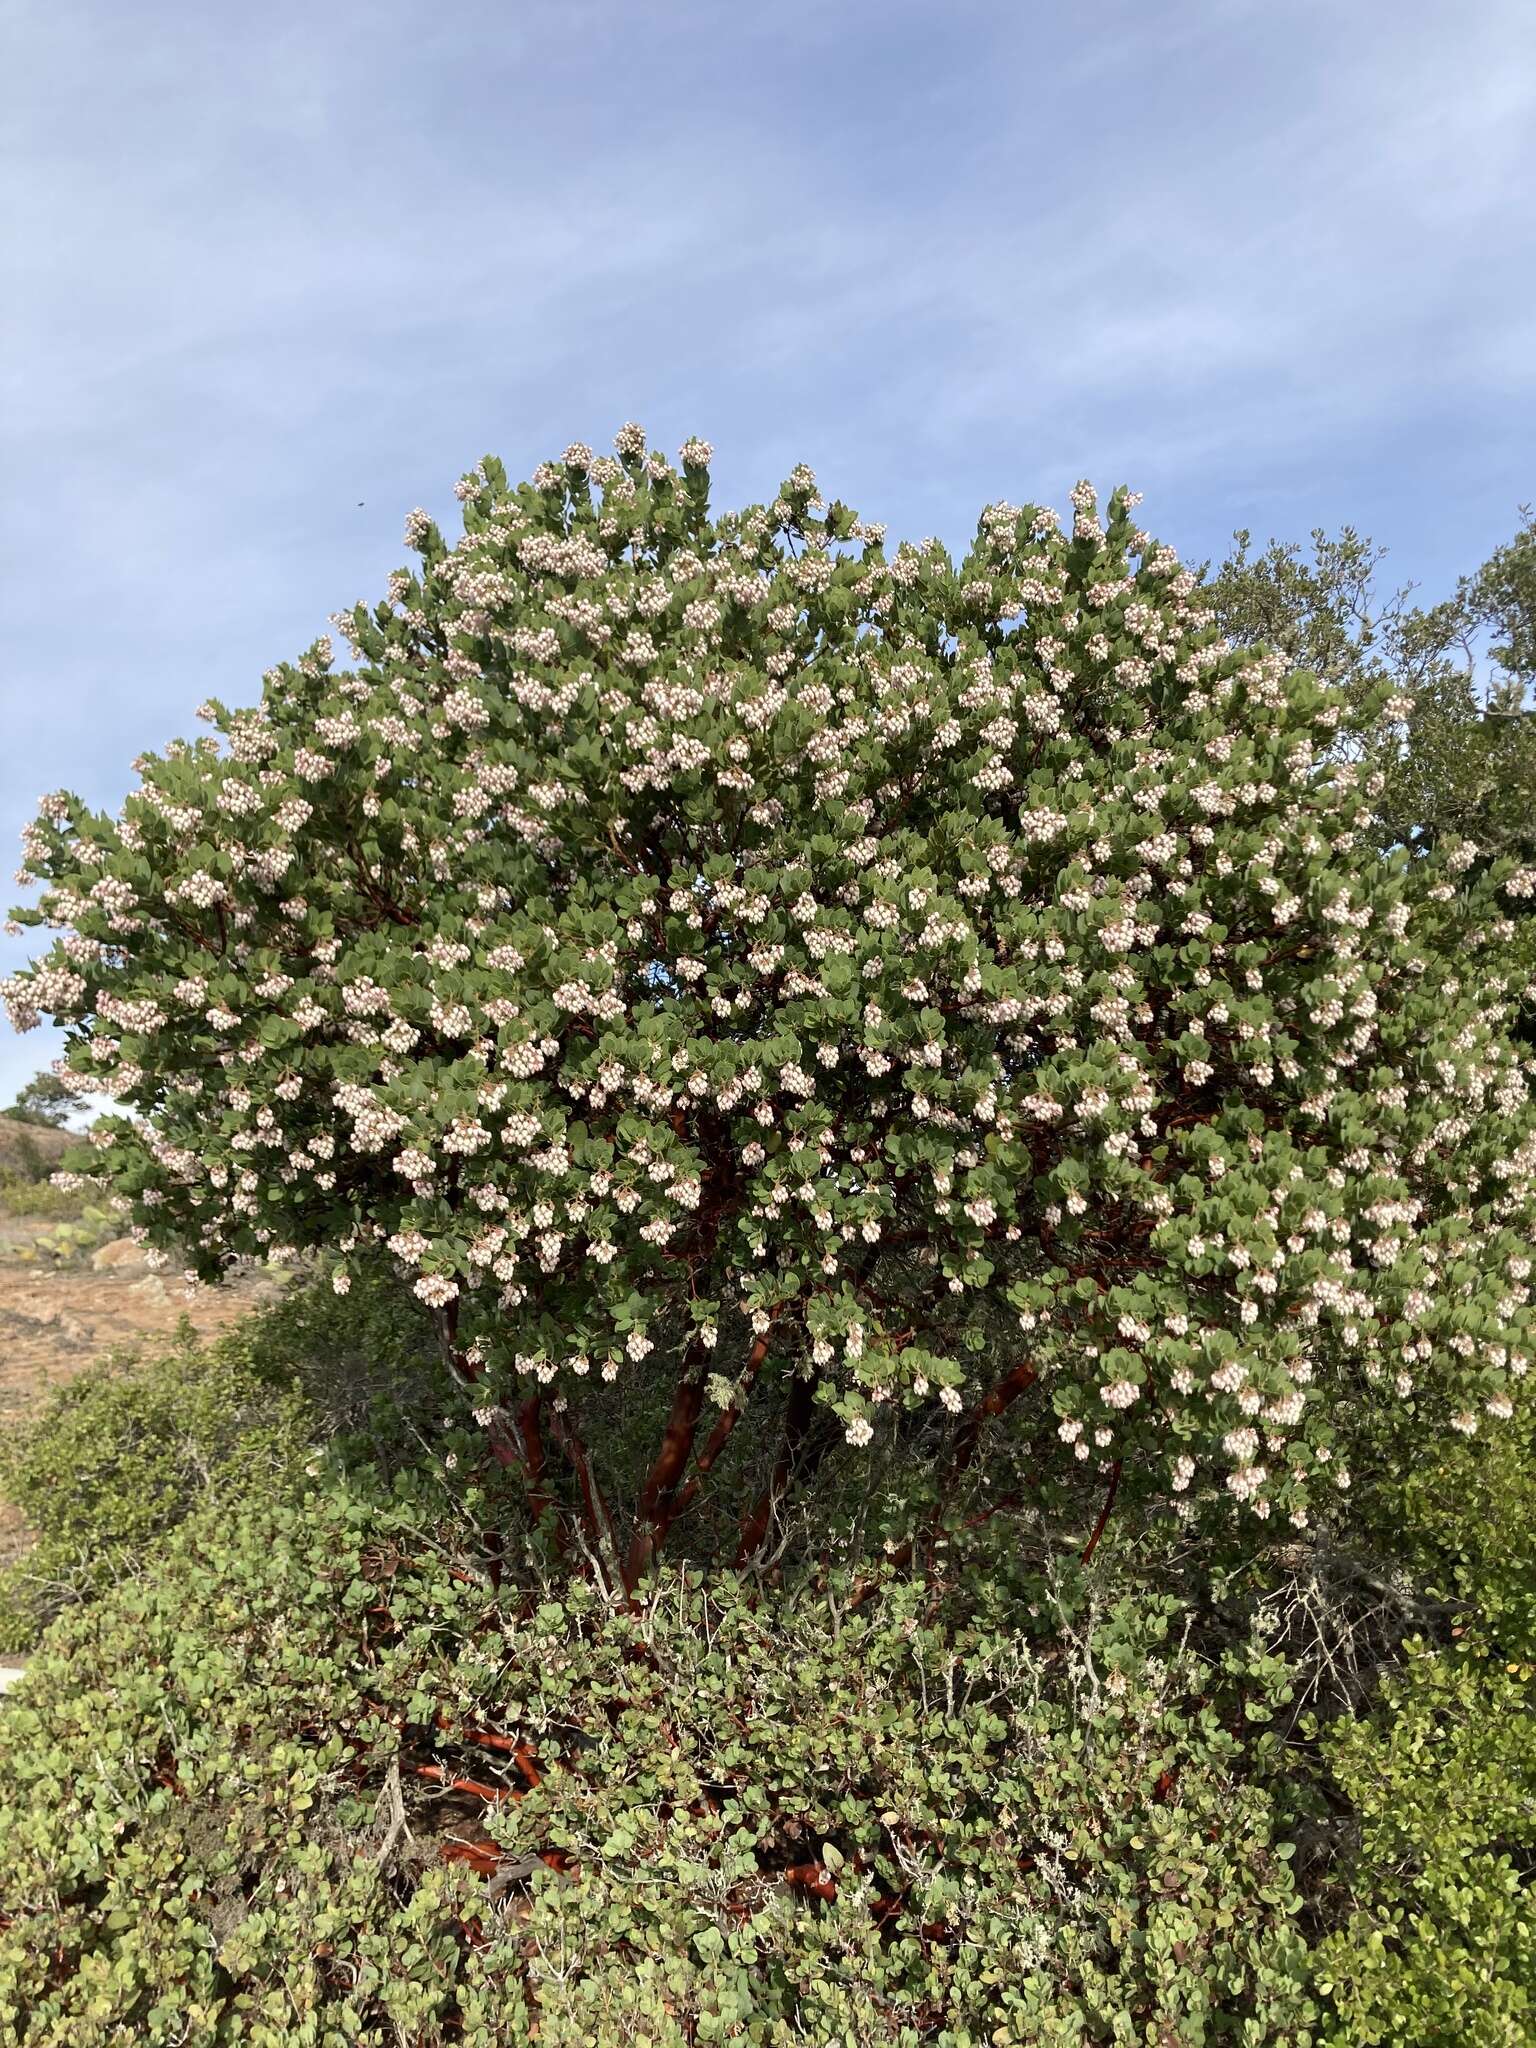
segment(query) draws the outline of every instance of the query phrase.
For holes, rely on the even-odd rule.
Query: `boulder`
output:
[[[143,1246],[131,1238],[124,1237],[110,1242],[102,1246],[92,1254],[91,1263],[94,1270],[103,1271],[139,1266],[144,1263],[145,1251]]]

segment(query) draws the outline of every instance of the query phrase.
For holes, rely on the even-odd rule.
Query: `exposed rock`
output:
[[[145,1247],[131,1238],[124,1237],[110,1242],[102,1246],[92,1254],[91,1263],[93,1269],[100,1271],[143,1265],[145,1256]]]

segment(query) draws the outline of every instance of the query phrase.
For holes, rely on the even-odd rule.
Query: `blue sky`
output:
[[[1536,487],[1536,16],[1532,0],[928,0],[551,0],[195,5],[178,0],[0,0],[0,293],[8,310],[0,353],[0,829],[6,869],[39,793],[63,785],[115,806],[137,751],[189,730],[203,695],[253,701],[262,669],[307,645],[338,606],[381,594],[409,507],[422,503],[451,526],[453,479],[488,450],[519,474],[575,437],[599,444],[631,416],[669,449],[693,431],[713,440],[722,502],[765,496],[798,459],[870,518],[963,543],[988,499],[1063,499],[1078,475],[1144,489],[1152,527],[1195,559],[1219,552],[1234,525],[1287,536],[1351,520],[1392,547],[1392,567],[1435,591],[1506,536]],[[0,1102],[58,1047],[39,1033],[0,1039]],[[1,939],[0,973],[21,964],[25,943]]]

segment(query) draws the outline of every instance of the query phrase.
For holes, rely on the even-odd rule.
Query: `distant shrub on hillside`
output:
[[[0,1648],[26,1649],[53,1615],[153,1566],[172,1531],[204,1504],[231,1513],[248,1497],[285,1497],[338,1442],[356,1456],[397,1463],[420,1452],[412,1431],[437,1425],[426,1402],[433,1361],[420,1322],[387,1286],[363,1287],[349,1303],[302,1288],[209,1343],[199,1342],[186,1323],[177,1342],[148,1356],[122,1349],[87,1368],[54,1393],[36,1419],[12,1429],[0,1447],[0,1495],[22,1511],[33,1538],[30,1549],[0,1574]]]
[[[64,1154],[77,1139],[70,1133],[34,1123],[0,1111],[0,1183],[20,1182],[38,1183],[57,1169]]]

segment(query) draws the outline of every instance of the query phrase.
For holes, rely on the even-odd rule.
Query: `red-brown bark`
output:
[[[1020,1364],[995,1384],[983,1398],[965,1416],[958,1434],[951,1469],[952,1479],[967,1469],[974,1457],[985,1422],[1001,1415],[1034,1384],[1038,1376],[1036,1367],[1027,1361]]]
[[[577,1479],[582,1499],[582,1520],[591,1549],[607,1571],[615,1569],[618,1561],[619,1545],[611,1510],[595,1475],[585,1443],[568,1416],[557,1411],[552,1418],[552,1431]]]
[[[1121,1477],[1122,1461],[1116,1458],[1111,1467],[1110,1478],[1106,1496],[1092,1531],[1081,1554],[1081,1562],[1085,1565],[1090,1562],[1106,1527],[1113,1509]]]
[[[745,1369],[740,1393],[719,1416],[695,1462],[695,1470],[675,1497],[670,1510],[669,1523],[692,1503],[746,1408],[770,1342],[769,1333],[764,1333],[755,1340]]]
[[[625,1589],[632,1593],[648,1569],[666,1532],[674,1498],[693,1448],[704,1400],[704,1378],[688,1360],[679,1378],[660,1447],[642,1486],[637,1511],[636,1526],[622,1570]]]

